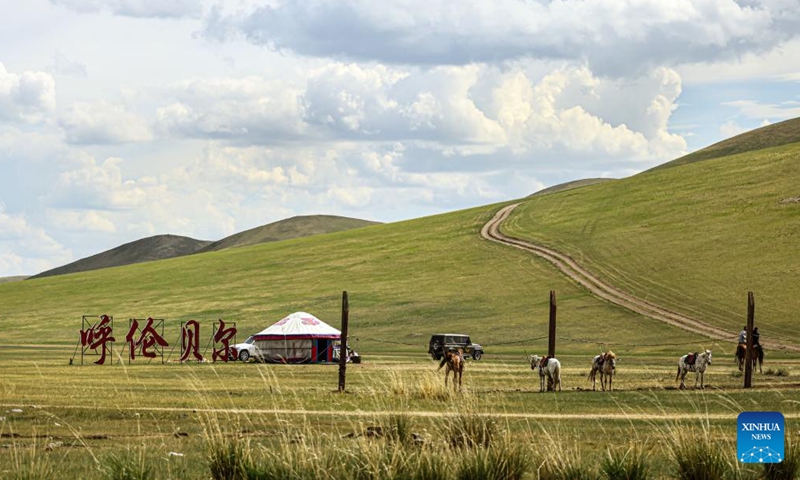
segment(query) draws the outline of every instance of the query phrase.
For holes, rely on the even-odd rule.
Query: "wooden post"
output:
[[[549,332],[548,355],[550,357],[555,357],[556,329],[556,293],[553,289],[550,292],[550,302],[549,325]]]
[[[339,376],[338,391],[341,393],[345,392],[346,372],[347,350],[348,325],[349,309],[348,296],[347,291],[343,291],[342,302],[342,322],[339,357]]]
[[[752,388],[752,363],[751,359],[753,346],[753,339],[754,313],[755,305],[753,292],[748,292],[748,303],[746,335],[745,369],[744,374],[744,388]]]

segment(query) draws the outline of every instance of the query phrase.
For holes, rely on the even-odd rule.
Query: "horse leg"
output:
[[[613,372],[608,374],[608,389],[610,393],[612,390],[612,380]]]

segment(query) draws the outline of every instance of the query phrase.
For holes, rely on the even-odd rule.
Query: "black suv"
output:
[[[433,334],[430,340],[428,353],[436,360],[441,359],[446,351],[451,350],[461,349],[464,354],[472,356],[472,359],[479,360],[484,353],[482,345],[472,343],[468,335],[458,334]]]

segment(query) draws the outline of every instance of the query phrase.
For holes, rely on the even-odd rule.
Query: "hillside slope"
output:
[[[241,232],[212,243],[198,251],[203,252],[217,251],[228,248],[239,247],[316,235],[336,232],[378,224],[378,222],[369,221],[352,218],[328,215],[316,215],[312,216],[297,216]]]
[[[656,170],[673,167],[706,160],[775,147],[800,142],[800,117],[756,129],[740,134],[656,167],[650,170]]]
[[[21,281],[29,277],[27,276],[11,276],[7,277],[0,277],[0,283],[7,283]]]
[[[528,196],[530,197],[551,194],[574,189],[605,182],[616,180],[611,178],[590,178],[588,179],[581,179],[563,183],[542,189]]]
[[[554,288],[559,296],[559,312],[566,320],[558,328],[565,338],[559,341],[564,351],[588,354],[598,349],[596,343],[568,342],[566,338],[606,341],[618,340],[613,330],[598,332],[594,321],[602,317],[627,330],[628,338],[651,344],[665,338],[700,346],[701,338],[608,304],[591,296],[544,262],[480,238],[479,231],[501,205],[494,205],[448,214],[342,232],[200,254],[109,269],[0,285],[1,327],[5,327],[4,342],[21,344],[43,342],[74,345],[83,315],[111,314],[124,326],[129,318],[166,318],[165,334],[175,343],[182,320],[197,319],[207,330],[218,317],[238,324],[242,337],[263,329],[293,311],[307,311],[336,327],[339,323],[342,290],[350,295],[350,331],[362,352],[403,351],[424,355],[431,334],[444,331],[466,332],[487,348],[487,355],[505,352],[519,354],[546,349],[549,291]]]
[[[32,276],[31,279],[95,270],[175,257],[191,254],[210,244],[211,242],[198,240],[187,237],[172,235],[157,235],[128,243],[120,246]]]
[[[756,298],[756,322],[765,338],[800,344],[800,329],[795,324],[800,298],[796,295],[797,279],[800,274],[800,203],[787,200],[800,196],[800,142],[783,146],[686,164],[682,167],[658,169],[617,181],[529,199],[519,207],[504,228],[506,234],[551,246],[569,255],[605,281],[650,301],[731,331],[738,331],[745,322],[747,291],[754,291]]]

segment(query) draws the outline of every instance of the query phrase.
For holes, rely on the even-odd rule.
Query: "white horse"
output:
[[[711,350],[706,350],[702,353],[696,354],[693,364],[690,365],[686,363],[687,359],[691,353],[683,356],[679,360],[678,365],[678,369],[676,377],[676,382],[680,377],[680,388],[685,390],[685,377],[688,372],[696,372],[696,378],[695,389],[697,386],[698,379],[702,390],[704,387],[704,373],[706,369],[712,362],[712,354]]]
[[[553,389],[555,392],[555,384],[558,384],[558,391],[562,392],[561,375],[561,364],[556,358],[540,357],[537,355],[530,355],[529,358],[532,371],[533,370],[538,370],[540,381],[540,392],[545,392],[545,376],[548,380],[548,387]]]
[[[593,391],[596,391],[596,374],[600,372],[601,386],[602,390],[605,391],[607,382],[609,391],[612,391],[612,379],[615,369],[617,357],[610,349],[609,351],[596,356],[593,358],[591,370],[589,374],[589,378],[592,384]]]

